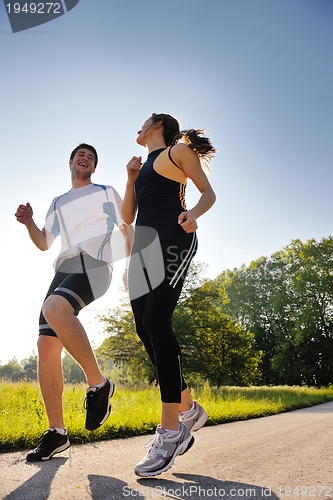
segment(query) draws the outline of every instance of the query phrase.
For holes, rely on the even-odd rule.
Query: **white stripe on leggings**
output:
[[[175,288],[182,276],[186,271],[192,259],[196,252],[197,248],[197,240],[196,233],[193,233],[193,236],[191,244],[189,249],[184,259],[181,263],[177,270],[175,272],[169,284],[174,288]]]

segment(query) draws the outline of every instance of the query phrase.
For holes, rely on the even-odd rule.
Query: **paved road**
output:
[[[297,500],[319,498],[326,500],[333,500],[333,402],[310,408],[268,417],[203,428],[195,434],[196,441],[189,452],[177,458],[174,465],[168,472],[151,479],[141,479],[134,475],[133,469],[144,453],[143,447],[148,437],[144,436],[75,446],[45,463],[29,464],[25,463],[25,453],[19,452],[0,455],[0,500],[71,500],[78,499],[111,500],[165,498],[199,500],[209,498],[231,500],[261,500],[270,499]]]

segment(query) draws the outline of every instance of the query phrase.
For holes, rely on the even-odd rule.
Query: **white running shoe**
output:
[[[155,436],[149,439],[144,447],[150,446],[150,449],[144,458],[139,462],[135,468],[135,473],[139,476],[143,477],[156,476],[166,471],[172,466],[177,455],[182,455],[192,446],[194,439],[186,427],[182,423],[178,423],[180,427],[177,433],[167,431],[158,424],[156,431]]]
[[[191,432],[196,431],[203,427],[207,420],[208,416],[206,412],[202,406],[197,402],[193,400],[193,407],[194,405],[193,411],[189,410],[189,412],[179,413],[179,421]]]

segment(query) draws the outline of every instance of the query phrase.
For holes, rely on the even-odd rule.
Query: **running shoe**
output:
[[[67,434],[65,435],[59,434],[55,429],[51,430],[46,431],[43,437],[38,445],[32,452],[28,453],[26,457],[26,461],[30,462],[41,461],[45,461],[51,459],[55,454],[63,451],[70,447],[70,442]]]
[[[172,466],[177,455],[181,455],[190,449],[194,441],[193,437],[185,426],[181,422],[178,433],[167,431],[158,424],[155,435],[147,441],[145,447],[150,447],[148,452],[135,468],[136,475],[143,477],[156,476],[166,471]]]
[[[207,420],[208,416],[206,412],[202,406],[197,402],[193,400],[193,407],[194,405],[193,411],[183,413],[179,413],[179,421],[182,422],[185,427],[191,432],[196,431],[203,427]]]
[[[106,383],[100,388],[94,387],[88,387],[86,393],[85,405],[86,413],[86,430],[94,430],[101,426],[107,419],[109,415],[111,410],[111,406],[109,401],[112,396],[114,392],[115,386],[110,380],[106,379]]]

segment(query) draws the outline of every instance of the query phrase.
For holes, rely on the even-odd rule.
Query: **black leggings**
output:
[[[135,242],[133,246],[129,275],[129,285],[131,300],[131,304],[135,320],[137,332],[144,345],[149,357],[155,368],[160,388],[162,402],[171,403],[181,403],[181,393],[187,387],[182,374],[180,348],[172,328],[172,316],[182,289],[183,284],[189,265],[197,250],[197,239],[195,233],[187,234],[178,226],[173,234],[166,239],[162,237],[151,240],[149,245],[144,237],[140,242],[140,235],[137,227]],[[146,277],[149,289],[148,293],[136,294],[135,299],[131,293],[131,282],[137,285],[140,277],[139,266]],[[156,277],[160,275],[161,264],[163,264],[163,279],[156,287]]]

